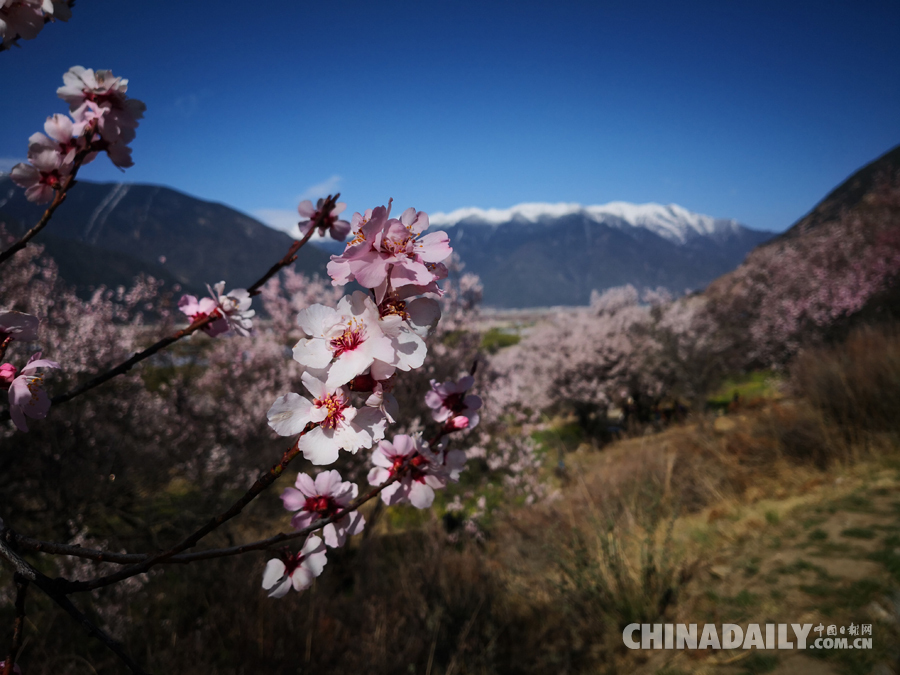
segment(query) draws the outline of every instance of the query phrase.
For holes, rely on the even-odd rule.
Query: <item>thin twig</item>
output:
[[[16,615],[14,623],[14,628],[13,641],[3,669],[2,675],[12,675],[14,666],[22,644],[22,638],[24,633],[25,613],[25,599],[29,582],[27,578],[17,573],[14,576],[17,591],[15,603]]]
[[[228,557],[258,550],[265,550],[287,541],[305,536],[345,516],[380,494],[383,490],[403,477],[407,469],[406,464],[397,469],[393,476],[380,485],[373,488],[330,516],[317,520],[305,528],[289,533],[280,533],[268,538],[227,548],[213,549],[186,554],[171,553],[176,549],[184,550],[195,545],[181,546],[194,539],[194,543],[217,527],[236,515],[260,493],[273,483],[299,451],[296,443],[282,456],[282,461],[260,477],[242,498],[225,512],[212,519],[202,528],[165,553],[161,554],[123,553],[86,548],[75,545],[46,541],[20,534],[0,524],[0,538],[18,547],[37,552],[89,559],[96,562],[131,565],[184,564],[200,560]],[[100,584],[107,585],[144,572],[136,567],[123,570],[117,574],[133,571],[126,576]],[[77,592],[94,588],[80,587],[76,588],[72,585],[66,587],[66,592]],[[444,434],[442,430],[431,443],[435,444]],[[98,578],[95,582],[110,579],[114,576]],[[381,506],[380,502],[376,507],[376,514]],[[308,427],[303,433],[307,433],[313,427]],[[373,517],[368,526],[375,524]],[[86,584],[92,582],[76,582]]]
[[[75,178],[84,161],[90,153],[99,151],[104,146],[89,141],[86,147],[75,156],[71,173],[65,177],[56,192],[54,198],[36,225],[29,230],[17,241],[11,246],[0,254],[0,264],[1,264],[26,247],[27,243],[43,229],[49,222],[56,210],[65,200],[68,192],[76,183]],[[93,133],[93,127],[89,126],[84,133]]]
[[[113,584],[136,575],[145,573],[152,567],[169,559],[185,550],[193,547],[205,536],[241,512],[243,508],[272,484],[283,472],[286,467],[299,453],[299,439],[318,424],[309,423],[297,440],[283,455],[281,461],[259,477],[245,494],[225,511],[215,516],[200,528],[166,551],[151,556],[142,562],[114,573],[88,581],[66,582],[63,587],[66,593],[86,591]]]
[[[0,360],[2,360],[8,348],[8,347],[12,340],[12,336],[8,335],[7,337],[3,339],[0,343]]]
[[[361,496],[330,516],[319,519],[301,530],[288,533],[280,533],[268,538],[227,548],[213,549],[187,554],[174,555],[164,560],[160,560],[158,564],[187,564],[195,561],[234,556],[253,551],[268,549],[290,540],[303,537],[347,515],[380,494],[382,490],[397,481],[403,474],[399,473],[392,478]],[[45,541],[21,535],[10,529],[0,530],[0,537],[16,547],[36,552],[63,555],[87,559],[102,563],[125,564],[131,565],[144,562],[153,557],[153,554],[135,553],[120,553],[86,548],[78,546]]]
[[[215,549],[180,555],[165,555],[170,552],[153,556],[142,554],[110,554],[102,552],[91,553],[103,553],[108,562],[117,562],[108,558],[122,556],[143,556],[143,560],[137,564],[116,573],[85,582],[72,582],[65,580],[60,580],[62,590],[66,593],[70,593],[93,590],[108,585],[113,584],[146,571],[151,567],[158,564],[184,564],[204,560],[234,556],[254,551],[269,549],[290,540],[307,537],[311,533],[341,518],[381,493],[381,491],[401,478],[404,471],[400,471],[386,482],[353,501],[343,509],[330,516],[319,519],[303,529],[288,533],[280,533],[271,537],[253,542],[227,548]],[[184,551],[183,542],[171,550],[179,549]],[[184,541],[195,538],[196,533]]]
[[[77,609],[59,588],[62,579],[53,580],[38,571],[18,555],[7,543],[4,539],[0,538],[0,555],[12,564],[17,574],[31,582],[35,585],[84,627],[89,634],[102,642],[112,651],[137,675],[148,675],[125,651],[120,644],[88,619],[81,611]]]

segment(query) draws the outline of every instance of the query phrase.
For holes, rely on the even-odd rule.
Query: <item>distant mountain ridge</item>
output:
[[[613,203],[604,205],[554,204],[523,204],[507,209],[464,209],[432,216],[433,230],[445,229],[468,271],[478,273],[484,284],[484,301],[488,307],[517,308],[588,304],[591,292],[629,283],[642,288],[665,287],[676,294],[705,287],[713,279],[735,268],[752,248],[773,234],[751,230],[732,220],[711,218],[676,205]],[[166,187],[151,185],[79,181],[44,232],[36,238],[58,262],[62,278],[82,289],[105,285],[126,284],[141,271],[197,292],[208,284],[224,279],[229,287],[247,287],[284,254],[291,242],[291,237],[223,204],[204,201]],[[24,191],[0,175],[0,219],[12,232],[20,232],[38,220],[44,208],[25,201]],[[341,251],[344,245],[321,243],[322,249],[311,245],[301,249],[296,268],[310,274],[323,274],[330,254]]]
[[[677,205],[614,203],[598,205],[527,203],[504,209],[467,208],[431,216],[432,229],[445,229],[467,270],[478,274],[484,283],[484,304],[500,308],[516,308],[588,304],[591,292],[629,283],[641,288],[665,287],[675,294],[701,289],[719,276],[735,268],[754,247],[773,237],[775,233],[752,230],[731,219],[719,219],[689,211]]]
[[[432,223],[438,225],[454,225],[462,222],[481,223],[495,225],[511,222],[550,223],[565,216],[580,215],[596,222],[644,228],[674,243],[682,244],[696,236],[727,236],[740,230],[743,226],[733,219],[720,219],[692,212],[676,204],[662,205],[654,203],[640,204],[619,201],[601,205],[585,206],[575,203],[523,203],[507,209],[491,209],[465,208],[456,210],[448,214],[437,213],[430,217]]]
[[[285,254],[292,243],[291,237],[223,204],[205,201],[163,186],[121,183],[97,183],[79,180],[44,231],[34,239],[34,244],[46,244],[48,254],[57,259],[63,278],[80,288],[128,283],[122,279],[144,272],[165,280],[179,283],[187,289],[202,290],[204,286],[225,279],[229,288],[249,286]],[[0,221],[16,234],[37,222],[46,207],[27,203],[23,191],[6,176],[0,176]],[[329,255],[311,246],[305,246],[299,253],[296,267],[299,271],[322,274]]]

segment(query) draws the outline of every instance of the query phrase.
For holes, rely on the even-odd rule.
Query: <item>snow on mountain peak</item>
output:
[[[576,203],[523,203],[507,209],[482,209],[475,207],[458,209],[448,213],[436,213],[430,216],[430,223],[437,225],[453,225],[464,220],[494,225],[520,220],[533,223],[575,214],[584,215],[597,222],[608,221],[612,216],[631,226],[645,228],[666,239],[681,244],[696,235],[707,236],[725,230],[734,230],[739,226],[736,221],[719,219],[692,212],[676,204],[662,205],[654,203],[636,204],[625,202],[611,202],[603,205],[584,206]]]

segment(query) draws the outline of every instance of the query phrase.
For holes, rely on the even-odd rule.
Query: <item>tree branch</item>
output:
[[[125,652],[120,644],[88,619],[81,611],[77,609],[59,588],[62,579],[52,580],[41,573],[19,556],[7,543],[4,539],[0,538],[0,555],[11,563],[19,577],[27,580],[33,583],[42,591],[83,626],[88,633],[102,642],[112,651],[137,675],[148,675],[145,671],[134,661]]]
[[[380,494],[384,489],[401,478],[404,470],[400,470],[397,474],[384,483],[372,489],[329,517],[319,519],[302,530],[274,535],[268,538],[232,547],[199,551],[194,553],[173,555],[165,560],[160,560],[158,564],[185,564],[200,560],[228,557],[258,550],[264,550],[293,539],[304,537],[328,524],[340,519],[358,508]],[[76,545],[70,545],[44,541],[18,534],[10,529],[0,530],[0,536],[11,544],[36,552],[63,555],[88,559],[100,562],[119,564],[134,564],[144,562],[152,558],[152,554],[132,553],[121,553],[84,548]]]
[[[66,176],[57,190],[53,200],[36,225],[29,230],[17,241],[11,246],[0,254],[0,264],[1,264],[26,247],[27,243],[43,229],[49,222],[58,207],[65,201],[68,190],[75,185],[75,178],[84,161],[89,154],[99,151],[99,147],[89,139],[86,147],[75,156],[71,173]],[[95,130],[90,124],[86,129],[85,133],[93,134]]]
[[[4,663],[2,675],[12,675],[14,666],[20,650],[24,631],[25,611],[25,599],[29,582],[27,578],[16,573],[14,577],[17,591],[15,603],[16,615],[14,626],[13,642],[8,655]]]
[[[106,586],[145,572],[155,565],[162,563],[185,550],[194,546],[205,536],[241,512],[243,508],[271,485],[283,472],[286,467],[299,453],[299,439],[318,425],[311,422],[298,437],[297,441],[283,454],[281,461],[257,479],[248,491],[225,511],[212,518],[203,526],[166,551],[151,556],[137,564],[114,573],[90,581],[76,582],[66,581],[63,586],[64,593],[69,593],[87,591]]]

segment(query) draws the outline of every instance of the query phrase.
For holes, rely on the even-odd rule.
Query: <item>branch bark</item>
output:
[[[53,580],[39,572],[17,554],[4,539],[0,538],[0,555],[11,563],[19,577],[30,581],[85,628],[89,635],[96,638],[102,642],[112,651],[137,675],[149,675],[124,650],[121,645],[104,631],[89,620],[84,613],[77,609],[59,588],[60,580]]]

